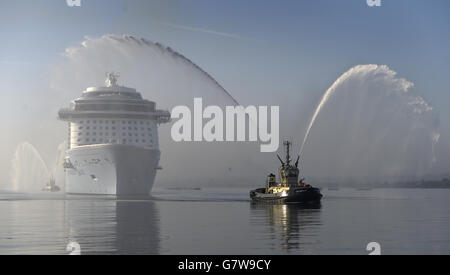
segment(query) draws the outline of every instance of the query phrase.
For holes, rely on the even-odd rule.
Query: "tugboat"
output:
[[[42,191],[47,192],[56,192],[60,191],[60,187],[56,185],[55,180],[53,177],[51,177],[49,182],[46,184],[42,190]]]
[[[267,180],[265,188],[260,188],[250,191],[250,197],[254,202],[271,203],[299,203],[320,202],[322,195],[319,188],[316,188],[304,183],[304,178],[298,181],[299,173],[298,165],[299,159],[299,155],[294,165],[291,165],[290,150],[291,142],[287,141],[283,143],[286,147],[286,159],[285,163],[278,154],[277,157],[281,163],[280,174],[281,183],[276,183],[276,177],[273,173],[269,174]]]

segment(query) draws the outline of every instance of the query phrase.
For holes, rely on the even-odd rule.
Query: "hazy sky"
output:
[[[408,0],[382,1],[382,7],[369,7],[364,0],[316,0],[312,1],[220,0],[81,0],[82,7],[68,7],[65,0],[0,0],[0,101],[2,105],[0,115],[4,118],[24,111],[39,110],[38,100],[54,100],[50,98],[39,98],[33,93],[49,87],[50,69],[67,47],[77,45],[84,40],[84,36],[96,37],[106,34],[131,34],[170,46],[190,59],[210,74],[236,98],[244,104],[275,104],[279,98],[311,98],[318,99],[339,76],[353,66],[360,64],[386,64],[401,76],[414,83],[417,90],[439,110],[443,132],[449,132],[450,126],[450,65],[450,0]],[[2,118],[8,130],[14,121]],[[0,143],[9,139],[8,134],[3,134]],[[290,103],[295,108],[295,101]]]
[[[365,0],[316,0],[312,1],[218,0],[82,0],[82,7],[68,7],[65,0],[0,0],[0,79],[4,88],[2,96],[8,93],[9,87],[16,85],[15,81],[19,69],[25,72],[43,72],[66,47],[80,43],[84,36],[98,36],[108,33],[121,34],[125,33],[147,38],[170,46],[188,57],[212,75],[225,87],[245,102],[250,102],[253,95],[250,91],[265,93],[279,92],[285,94],[301,92],[322,93],[342,73],[354,65],[372,63],[388,65],[402,76],[415,83],[418,90],[445,114],[449,100],[450,50],[450,2],[446,0],[410,0],[382,1],[382,7],[368,7]],[[29,81],[38,75],[27,75]]]

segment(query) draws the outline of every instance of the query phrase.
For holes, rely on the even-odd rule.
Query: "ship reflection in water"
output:
[[[310,206],[288,205],[249,205],[248,200],[214,200],[210,201],[190,199],[118,200],[102,197],[64,196],[25,198],[9,195],[6,200],[0,199],[0,211],[5,214],[0,216],[0,254],[70,254],[66,249],[68,245],[74,243],[80,247],[80,255],[103,254],[212,254],[223,253],[227,254],[308,253],[314,246],[312,240],[317,240],[316,233],[321,226],[321,207],[317,205]]]
[[[158,254],[159,250],[159,218],[157,208],[153,201],[126,201],[104,200],[95,201],[93,200],[84,201],[76,200],[70,200],[65,202],[66,212],[66,222],[69,230],[68,235],[70,243],[73,241],[80,244],[82,254]]]
[[[450,189],[375,189],[370,192],[362,192],[346,188],[331,192],[324,191],[325,198],[320,205],[288,204],[284,205],[250,204],[247,189],[214,188],[199,190],[155,190],[150,200],[115,200],[103,197],[65,196],[58,192],[31,196],[0,192],[0,254],[68,254],[66,247],[71,242],[79,242],[82,255],[91,254],[238,254],[367,254],[366,247],[369,242],[376,241],[382,245],[382,254],[450,254],[449,242],[450,214],[449,199]]]
[[[321,219],[321,202],[306,204],[262,204],[252,203],[251,208],[252,216],[254,217],[253,222],[256,226],[266,226],[267,230],[267,237],[271,242],[272,249],[276,251],[280,250],[288,252],[290,251],[301,252],[306,254],[309,252],[307,247],[311,247],[317,239],[315,238],[322,224]]]

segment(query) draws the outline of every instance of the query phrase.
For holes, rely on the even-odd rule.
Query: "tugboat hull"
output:
[[[287,203],[291,202],[295,203],[300,202],[316,202],[320,201],[323,195],[320,193],[320,189],[318,188],[311,187],[305,188],[300,188],[292,188],[291,189],[288,196],[286,199]]]
[[[262,203],[299,203],[318,202],[322,199],[322,194],[320,193],[320,189],[311,187],[295,187],[286,192],[277,193],[269,194],[265,193],[266,189],[265,188],[261,188],[250,191],[250,196],[252,201]]]

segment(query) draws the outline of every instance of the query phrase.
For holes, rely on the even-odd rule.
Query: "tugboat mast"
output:
[[[289,166],[291,161],[290,154],[290,145],[293,144],[289,141],[286,141],[283,143],[286,147],[286,162]]]

